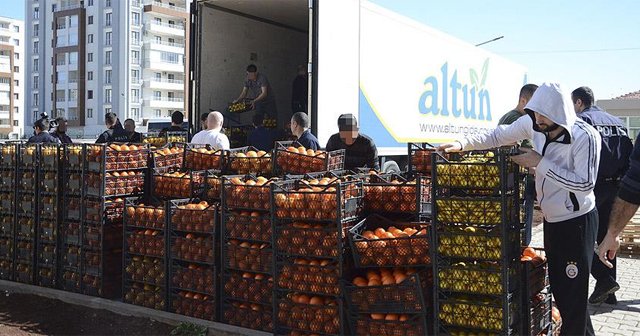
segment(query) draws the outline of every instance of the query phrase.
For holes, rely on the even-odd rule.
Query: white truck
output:
[[[270,80],[278,104],[278,124],[281,128],[295,111],[290,108],[291,84],[296,74],[297,65],[306,63],[308,70],[308,109],[312,123],[312,130],[323,146],[337,129],[337,117],[344,113],[352,113],[358,117],[361,132],[374,139],[381,155],[407,155],[407,142],[424,142],[437,143],[495,127],[499,118],[516,105],[519,90],[526,81],[526,71],[524,67],[431,28],[368,0],[269,0],[251,1],[229,0],[199,0],[192,3],[191,27],[190,88],[191,105],[189,120],[198,120],[199,115],[212,109],[223,111],[228,103],[239,95],[245,79],[245,67],[254,63]]]

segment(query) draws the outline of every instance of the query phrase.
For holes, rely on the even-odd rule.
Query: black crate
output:
[[[37,147],[38,162],[39,162],[38,168],[45,171],[59,171],[60,167],[61,159],[63,155],[63,146],[59,144],[43,143]]]
[[[170,172],[167,168],[153,169],[153,195],[161,199],[199,198],[204,197],[206,190],[206,180],[208,173],[207,171],[187,171],[183,172],[179,171]]]
[[[17,163],[18,143],[0,143],[0,169],[11,169],[11,170],[16,168]]]
[[[35,284],[35,263],[29,263],[17,261],[15,263],[15,274],[14,272],[15,281],[22,283],[29,284]]]
[[[123,285],[124,302],[143,306],[159,310],[168,310],[168,263],[167,258],[135,255],[125,252],[124,256]]]
[[[18,165],[19,170],[32,170],[38,167],[38,148],[39,144],[31,143],[22,143],[18,145],[17,153],[18,153],[17,159]]]
[[[503,226],[520,228],[518,217],[519,206],[517,206],[518,200],[515,194],[510,196],[490,197],[463,197],[455,196],[439,198],[435,200],[434,211],[434,223],[446,225],[451,224],[459,224],[487,229],[491,229],[497,226]]]
[[[112,223],[122,225],[124,205],[124,200],[119,198],[83,197],[82,208],[83,222],[94,224],[110,224]]]
[[[145,178],[146,170],[139,170],[104,172],[105,173],[88,172],[84,178],[84,191],[85,195],[95,197],[101,197],[105,196],[112,197],[126,197],[142,195],[145,187]]]
[[[349,241],[353,254],[356,267],[375,267],[426,266],[431,265],[432,257],[430,226],[428,223],[414,222],[416,223],[395,222],[378,215],[370,215],[349,230]],[[385,237],[374,236],[378,229],[383,229],[379,233]],[[403,231],[399,233],[392,228]],[[386,230],[390,231],[388,237]],[[391,231],[396,232],[395,237]]]
[[[5,280],[13,280],[14,272],[14,263],[15,259],[14,250],[14,244],[15,244],[13,236],[9,237],[0,237],[0,279]]]
[[[58,270],[55,265],[45,264],[38,264],[37,271],[36,280],[36,284],[43,287],[56,288],[58,287],[57,280],[58,275],[57,274]]]
[[[168,143],[160,148],[154,149],[151,152],[153,163],[154,168],[176,169],[181,169],[183,166],[185,145],[182,143]]]
[[[86,146],[85,144],[64,144],[62,157],[63,167],[66,171],[83,171],[85,166]]]
[[[327,152],[319,150],[315,151],[305,149],[306,153],[299,153],[299,148],[303,146],[296,141],[277,141],[274,149],[273,170],[273,176],[281,176],[285,174],[302,174],[314,172],[321,172],[339,170],[344,170],[345,150],[339,150]],[[293,149],[297,150],[294,153]]]
[[[82,254],[82,250],[80,246],[74,245],[68,245],[64,244],[60,252],[60,264],[62,268],[77,269],[79,273],[81,265]]]
[[[440,293],[436,307],[436,328],[437,334],[449,334],[458,329],[470,329],[479,332],[503,334],[518,334],[513,330],[518,330],[520,321],[521,306],[513,293],[500,297],[489,297],[475,296],[472,298],[458,295],[446,296]]]
[[[217,310],[218,302],[215,295],[209,295],[193,292],[174,289],[170,291],[169,301],[170,300],[169,310],[174,313],[187,316],[213,321],[217,320]]]
[[[170,247],[171,260],[178,260],[192,263],[196,263],[208,265],[216,265],[216,245],[214,237],[209,234],[198,234],[179,232],[173,232],[171,238]]]
[[[343,260],[348,242],[346,241],[347,237],[347,232],[356,222],[338,223],[304,223],[288,221],[276,221],[274,224],[274,234],[275,248],[278,255],[300,257],[308,257]]]
[[[294,292],[282,291],[276,291],[275,297],[276,301],[274,316],[276,316],[275,327],[275,335],[287,335],[292,332],[298,332],[304,334],[316,333],[324,335],[342,335],[346,334],[348,329],[344,312],[343,301],[333,297],[315,296],[314,302],[310,303],[313,296]]]
[[[79,268],[64,267],[60,273],[59,288],[65,291],[73,292],[78,293],[82,292],[82,276]]]
[[[438,199],[444,196],[503,195],[510,193],[517,194],[519,189],[519,182],[520,168],[515,162],[511,161],[510,156],[517,153],[517,148],[512,146],[494,149],[451,154],[446,158],[438,153],[432,154],[432,189],[434,193],[433,199]]]
[[[251,146],[244,147],[236,148],[229,151],[225,169],[228,174],[239,175],[253,174],[263,176],[270,176],[273,170],[271,157],[271,153],[259,150]]]
[[[194,233],[200,235],[213,236],[214,238],[216,234],[217,212],[217,204],[210,204],[205,201],[198,202],[198,200],[183,199],[169,201],[169,229],[181,233]]]
[[[526,302],[542,291],[549,285],[548,270],[548,264],[545,256],[544,260],[541,258],[536,260],[522,261],[520,262],[523,270],[521,277],[522,295]],[[544,253],[544,249],[535,248],[537,254]]]
[[[229,212],[223,211],[221,215],[222,219],[222,227],[224,231],[223,240],[234,239],[252,242],[268,243],[272,243],[272,230],[271,215],[255,211],[231,211]]]
[[[416,220],[422,217],[431,215],[431,182],[429,177],[419,175],[413,176],[390,173],[392,174],[369,174],[365,175],[365,181],[363,184],[363,210],[365,213],[388,214],[397,218],[404,217],[410,220]]]
[[[167,288],[153,285],[136,282],[125,285],[123,289],[123,302],[141,306],[148,308],[164,311],[168,310],[167,292]]]
[[[428,143],[408,143],[408,171],[423,174],[431,175],[432,171],[432,154],[437,150],[434,146]]]
[[[550,291],[547,288],[532,298],[526,301],[523,307],[522,318],[522,325],[523,335],[537,336],[544,331],[549,329],[551,325],[551,320],[552,298]]]
[[[123,143],[114,143],[110,144],[86,144],[85,165],[87,171],[101,173],[116,171],[123,171],[142,170],[146,169],[148,165],[149,151],[148,145]]]
[[[471,295],[500,296],[516,291],[520,285],[521,269],[518,261],[513,261],[505,265],[499,263],[486,261],[466,262],[459,262],[444,258],[439,258],[437,266],[437,287],[439,291],[451,293],[463,293]]]
[[[223,269],[221,276],[222,294],[224,298],[223,301],[227,299],[244,302],[252,304],[271,305],[273,298],[273,293],[274,285],[272,276],[266,274],[228,270],[229,269]]]
[[[172,290],[187,291],[207,295],[214,296],[216,295],[217,275],[215,266],[211,265],[205,265],[198,263],[193,263],[176,260],[171,260],[169,271],[169,286]]]
[[[400,313],[404,314],[415,313],[427,314],[431,312],[429,295],[431,285],[429,272],[424,269],[405,269],[401,272],[398,268],[393,274],[390,270],[385,270],[389,275],[381,274],[372,269],[366,273],[362,271],[354,273],[358,275],[351,280],[342,280],[347,308],[350,313]],[[372,274],[371,278],[365,278],[365,274]]]
[[[463,260],[498,261],[505,262],[514,258],[519,255],[520,231],[506,229],[501,227],[497,227],[489,230],[461,225],[450,225],[445,227],[436,227],[435,229],[437,252],[435,252],[437,256],[447,258],[455,258]]]
[[[16,216],[15,211],[15,194],[13,193],[0,192],[0,237],[13,237],[15,234],[14,230],[15,226],[15,220]]]
[[[358,218],[362,205],[363,192],[362,181],[350,176],[338,179],[327,185],[312,185],[303,180],[290,180],[272,183],[272,211],[276,219],[281,220],[327,221],[344,223]]]
[[[82,276],[81,293],[87,295],[113,299],[121,297],[122,293],[122,276],[119,272],[109,276],[101,275],[85,274]],[[121,259],[121,256],[115,256],[114,259]]]
[[[232,209],[243,210],[270,211],[271,207],[271,185],[279,179],[274,178],[268,179],[265,177],[256,177],[252,175],[235,175],[231,176],[224,176],[222,182],[223,189],[222,192],[222,210],[228,210]]]
[[[426,314],[389,314],[379,313],[377,314],[349,314],[348,319],[351,331],[355,335],[380,335],[403,336],[421,336],[430,334],[427,324],[427,319]]]
[[[214,202],[220,202],[222,195],[222,182],[223,176],[219,170],[208,170],[206,180],[206,192],[203,199],[211,203]]]
[[[165,231],[167,230],[166,204],[158,202],[149,202],[145,203],[137,198],[125,198],[124,213],[124,224],[128,231],[143,230],[147,229]]]
[[[0,191],[5,192],[15,192],[16,188],[16,172],[15,168],[0,168]]]
[[[276,272],[275,278],[278,289],[293,291],[314,295],[339,296],[343,294],[340,284],[340,280],[352,267],[341,260],[343,258],[334,259],[298,258],[286,257],[278,255],[276,259]]]
[[[266,243],[252,243],[235,240],[230,240],[223,243],[222,250],[222,256],[223,266],[229,269],[235,270],[252,272],[271,273],[273,268],[273,259],[274,251],[270,244]]]
[[[224,150],[216,150],[209,145],[186,144],[184,154],[185,155],[183,168],[187,170],[223,170],[225,166],[227,156],[227,152]]]
[[[64,198],[62,210],[63,211],[62,215],[63,221],[67,221],[74,222],[79,221],[85,218],[82,203],[82,198],[78,196],[68,196],[70,197],[65,196]]]
[[[273,332],[273,309],[271,304],[250,303],[241,301],[231,300],[225,300],[222,304],[221,322],[246,328],[255,330],[259,330],[267,332]]]

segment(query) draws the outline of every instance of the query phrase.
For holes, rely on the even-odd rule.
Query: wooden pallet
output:
[[[619,255],[623,257],[640,258],[640,209],[632,218],[623,231],[620,239],[621,243],[619,251]]]

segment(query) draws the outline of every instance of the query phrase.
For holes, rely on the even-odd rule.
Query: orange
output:
[[[361,277],[357,277],[353,279],[353,284],[359,287],[363,287],[367,286],[368,282],[367,280]]]
[[[371,318],[374,320],[383,320],[385,318],[385,314],[373,313],[375,314],[371,314]]]
[[[528,256],[532,258],[536,257],[537,255],[536,251],[532,247],[528,247],[524,249],[522,253],[522,256]]]
[[[385,318],[385,320],[390,321],[397,321],[399,317],[398,318],[398,314],[387,314]]]

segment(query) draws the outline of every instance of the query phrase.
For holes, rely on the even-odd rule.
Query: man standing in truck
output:
[[[262,114],[274,118],[277,112],[275,96],[269,81],[265,75],[258,72],[256,65],[251,64],[246,67],[246,74],[247,74],[243,89],[239,97],[233,102],[235,103],[246,98],[250,99],[251,108],[256,110],[256,113]]]

